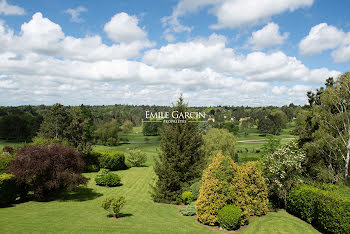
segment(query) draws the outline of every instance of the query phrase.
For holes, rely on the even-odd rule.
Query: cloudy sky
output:
[[[53,104],[58,102],[68,105],[91,104],[145,104],[170,105],[182,93],[189,105],[244,105],[253,106],[295,104],[306,104],[306,92],[322,85],[329,76],[335,77],[349,70],[350,58],[350,0],[151,0],[147,1],[139,0],[82,0],[78,1],[64,0],[0,0],[0,105]]]

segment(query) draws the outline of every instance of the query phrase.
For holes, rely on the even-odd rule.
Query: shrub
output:
[[[20,149],[15,159],[13,159],[9,168],[9,172],[15,175],[16,180],[20,186],[26,186],[32,191],[35,198],[41,199],[51,193],[65,189],[70,190],[77,187],[80,184],[86,184],[87,179],[80,174],[85,166],[80,153],[68,147],[65,147],[58,144],[51,144],[53,145],[42,146],[38,145],[34,146],[25,146]]]
[[[127,169],[127,167],[125,163],[125,156],[123,152],[113,151],[115,152],[103,152],[99,158],[99,162],[100,168],[103,168],[113,170],[120,170]]]
[[[116,218],[120,215],[120,211],[125,204],[126,202],[124,197],[122,196],[112,196],[114,197],[109,197],[105,198],[102,202],[102,207],[106,210],[112,212],[113,214]]]
[[[101,155],[101,153],[93,151],[91,151],[83,153],[82,157],[84,161],[86,166],[85,171],[90,172],[95,172],[99,171],[100,167],[99,164],[99,158]]]
[[[10,154],[14,154],[15,151],[13,147],[9,146],[4,146],[3,148],[3,152],[8,152]]]
[[[144,166],[147,160],[147,156],[145,152],[144,152],[140,150],[136,149],[134,150],[130,150],[128,155],[127,160],[133,168],[134,167],[139,167]]]
[[[261,174],[257,168],[255,163],[251,163],[241,166],[236,165],[231,158],[223,156],[221,152],[214,157],[213,161],[204,172],[202,180],[203,184],[200,190],[200,194],[196,203],[198,220],[205,224],[212,225],[216,225],[218,220],[217,219],[218,211],[226,205],[235,205],[240,209],[241,213],[240,225],[247,224],[249,216],[254,215],[262,215],[266,213],[268,209],[267,187]]]
[[[193,200],[197,200],[199,195],[200,189],[202,185],[202,181],[198,181],[194,183],[193,183],[190,188],[193,195]]]
[[[187,205],[181,208],[180,211],[182,215],[187,216],[191,216],[195,215],[196,211],[195,205],[189,204],[191,205]]]
[[[314,224],[322,230],[328,233],[350,233],[350,193],[349,188],[344,188],[342,192],[341,187],[337,187],[330,190],[325,190],[309,185],[300,185],[302,186],[297,186],[291,189],[288,196],[288,211],[300,217],[310,223]]]
[[[1,196],[0,203],[0,207],[3,206],[13,203],[16,199],[18,194],[17,185],[16,187],[15,178],[14,176],[15,175],[3,173],[5,174],[0,174],[0,198]]]
[[[233,205],[227,205],[225,206],[219,210],[218,215],[218,220],[219,226],[227,230],[234,230],[239,228],[240,224],[241,213],[240,209]]]
[[[0,153],[0,173],[6,169],[10,166],[11,160],[13,160],[14,156],[13,157],[10,153],[6,152],[3,152],[5,153]]]
[[[105,186],[112,187],[120,185],[121,179],[118,175],[112,172],[111,172],[107,169],[101,169],[96,176],[95,179],[96,184],[99,185]]]
[[[182,193],[182,199],[185,204],[190,204],[193,200],[193,196],[192,192],[188,191],[186,191]]]

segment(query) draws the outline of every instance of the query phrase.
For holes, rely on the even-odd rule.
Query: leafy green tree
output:
[[[269,193],[271,197],[277,198],[277,201],[280,206],[280,201],[284,201],[283,202],[284,207],[287,207],[287,199],[288,193],[292,186],[300,181],[302,176],[303,170],[302,164],[305,158],[305,154],[303,150],[299,149],[299,148],[296,142],[291,142],[290,144],[284,145],[272,154],[268,154],[263,157],[263,173],[267,183],[270,193]]]
[[[273,125],[273,121],[269,118],[264,118],[258,121],[258,129],[261,133],[266,135],[272,132],[271,131]]]
[[[160,143],[160,147],[159,158],[155,160],[154,170],[157,176],[157,180],[153,188],[152,197],[155,202],[175,203],[181,203],[181,194],[185,188],[187,188],[197,179],[201,176],[202,171],[204,168],[204,155],[201,148],[203,141],[202,137],[196,125],[192,122],[187,121],[184,119],[180,118],[176,120],[186,121],[185,123],[167,123],[163,124],[160,133],[161,138]],[[188,107],[183,101],[182,95],[177,102],[176,106],[173,107],[173,111],[178,111],[179,113],[188,111]]]
[[[70,110],[71,121],[67,127],[66,134],[66,138],[74,147],[83,152],[87,152],[91,150],[91,144],[93,137],[93,125],[91,117],[91,113],[90,115],[85,109],[85,113],[81,107],[72,107]]]
[[[159,135],[159,130],[162,125],[162,123],[160,122],[144,122],[142,123],[143,131],[143,135],[146,136],[155,136]]]
[[[273,154],[281,145],[281,140],[276,137],[272,135],[268,135],[266,139],[267,139],[267,141],[262,147],[262,155],[266,155]]]
[[[300,140],[300,145],[307,151],[307,159],[306,166],[307,172],[313,180],[318,180],[324,182],[339,183],[342,181],[348,182],[349,173],[350,143],[350,82],[350,73],[346,72],[335,80],[332,78],[327,79],[325,86],[317,89],[315,93],[309,92],[307,94],[310,105],[309,111],[303,113],[307,116],[302,116],[305,120],[304,125],[298,132]]]
[[[235,148],[236,140],[234,135],[228,132],[230,131],[223,129],[212,128],[208,131],[207,135],[204,135],[203,138],[204,142],[203,149],[205,153],[207,161],[211,162],[214,155],[215,156],[220,150],[226,156],[230,157],[230,158],[234,159],[235,153]]]
[[[69,125],[71,121],[71,117],[67,108],[62,105],[58,103],[54,105],[44,114],[44,118],[42,123],[40,127],[39,134],[37,135],[50,139],[54,138],[62,140],[66,137],[66,132]]]
[[[131,132],[132,130],[134,125],[130,120],[126,120],[121,127],[121,128],[123,132],[124,133],[126,134]]]
[[[97,128],[95,132],[95,137],[97,138],[97,142],[98,144],[109,145],[114,146],[119,144],[120,139],[119,134],[120,130],[120,126],[119,122],[115,119],[114,119],[109,122],[108,122],[97,124]]]

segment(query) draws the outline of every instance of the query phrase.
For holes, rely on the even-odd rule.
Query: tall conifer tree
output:
[[[154,187],[153,188],[152,199],[157,202],[174,203],[180,203],[181,201],[180,196],[184,189],[185,188],[189,187],[192,182],[201,177],[202,172],[204,165],[204,154],[201,148],[203,141],[202,137],[195,123],[191,122],[190,123],[188,118],[185,123],[164,123],[160,131],[161,140],[160,141],[160,149],[159,158],[155,162],[154,170],[158,178]],[[172,111],[178,111],[178,113],[183,113],[188,112],[188,107],[184,103],[181,95],[176,106],[173,107]],[[186,120],[183,118],[179,118],[179,120]],[[173,118],[170,112],[171,120]]]

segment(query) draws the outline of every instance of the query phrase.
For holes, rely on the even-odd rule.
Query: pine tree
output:
[[[159,158],[155,162],[154,170],[158,178],[154,187],[153,188],[152,197],[154,201],[168,203],[180,203],[181,201],[180,196],[184,189],[201,176],[204,165],[204,154],[201,148],[203,142],[202,137],[195,123],[187,121],[184,123],[164,123],[160,131],[161,140],[160,141],[160,149]],[[174,106],[172,111],[178,111],[178,113],[185,113],[188,109],[186,104],[184,104],[182,96],[180,97],[176,106]]]

